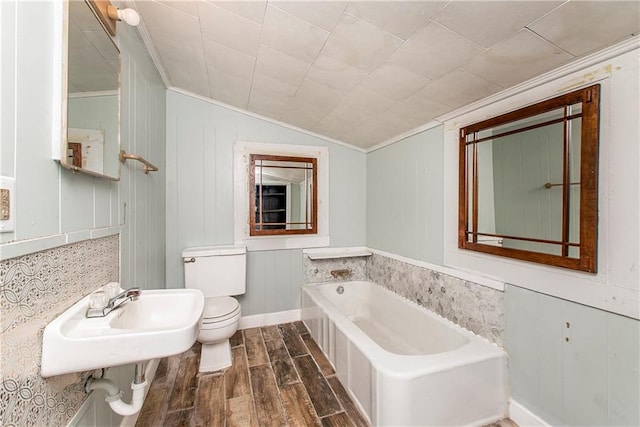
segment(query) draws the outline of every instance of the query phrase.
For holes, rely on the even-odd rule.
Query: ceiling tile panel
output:
[[[170,7],[182,12],[187,13],[192,16],[198,17],[198,7],[196,1],[182,0],[152,0],[154,1]],[[140,2],[136,2],[136,6],[137,4]]]
[[[387,140],[398,134],[398,126],[379,117],[373,117],[361,125],[353,129],[349,132],[343,135],[342,139],[347,142],[362,147],[370,147],[379,143]]]
[[[339,139],[346,133],[351,130],[353,126],[343,121],[338,120],[334,117],[328,118],[326,115],[322,120],[315,125],[311,130],[319,134],[328,136],[335,139]]]
[[[209,1],[219,7],[221,7],[237,15],[260,24],[262,24],[267,3],[266,1],[246,0],[238,0],[230,1]]]
[[[256,90],[252,88],[249,100],[249,111],[277,120],[279,120],[282,115],[289,105],[291,98],[274,96],[273,94]]]
[[[328,37],[330,32],[313,25],[297,17],[272,6],[268,6],[265,16],[262,34],[262,43],[267,46],[280,51],[304,62],[311,63],[315,59]]]
[[[322,53],[342,61],[347,64],[366,71],[370,71],[385,62],[386,58],[402,44],[402,40],[349,14],[344,14],[323,49]]]
[[[302,82],[310,66],[309,64],[289,56],[274,49],[261,45],[259,49],[256,65],[256,73],[261,73],[289,84],[297,86]]]
[[[331,32],[335,27],[338,21],[349,3],[348,1],[287,1],[270,1],[269,4],[298,17],[316,26]]]
[[[468,104],[493,94],[501,90],[501,87],[474,75],[462,70],[456,70],[432,82],[423,89],[423,94],[429,98],[454,108],[460,107]]]
[[[308,104],[297,102],[293,107],[290,105],[280,118],[281,121],[305,129],[311,129],[326,115],[326,111],[323,110],[312,104]]]
[[[582,55],[593,51],[640,32],[640,1],[586,1],[584,2],[571,2],[567,3],[530,26],[533,31],[565,50],[574,55]]]
[[[423,125],[444,114],[565,64],[575,58],[605,47],[640,31],[640,1],[634,1],[438,1],[399,1],[205,0],[138,0],[133,4],[139,11],[150,37],[145,41],[167,78],[168,85],[363,147],[369,147]],[[92,82],[79,81],[69,83],[79,90]],[[89,68],[101,60],[86,57],[85,66]]]
[[[381,95],[376,92],[361,85],[359,85],[346,95],[341,104],[342,107],[347,108],[352,108],[362,112],[368,115],[375,115],[385,110],[395,103],[395,101],[391,99]]]
[[[570,61],[574,57],[565,52],[527,29],[523,29],[511,37],[499,43],[467,63],[462,68],[478,76],[504,87],[508,87],[519,83]]]
[[[523,27],[535,21],[563,3],[565,1],[533,1],[452,1],[433,19],[473,41],[485,47],[489,47],[506,38]]]
[[[340,90],[349,90],[361,82],[367,74],[366,72],[325,55],[320,54],[316,59],[307,73],[308,78],[329,87]]]
[[[408,39],[415,32],[423,25],[438,11],[448,2],[444,1],[412,1],[408,2],[390,1],[356,1],[350,3],[347,12],[370,23],[375,26],[388,32],[404,40]]]
[[[170,81],[170,85],[207,97],[211,96],[206,66],[203,44],[200,31],[200,27],[198,19],[190,15],[155,2],[139,2],[137,4],[146,28],[149,32]],[[175,28],[182,28],[179,32],[174,31]]]
[[[208,3],[200,2],[198,4],[202,36],[209,40],[214,41],[236,50],[255,57],[257,54],[260,38],[261,26],[255,22],[243,18],[223,8]]]
[[[434,118],[439,116],[447,112],[451,109],[449,106],[428,97],[426,90],[421,90],[408,98],[395,104],[380,114],[387,120],[406,124],[407,130],[428,122]]]
[[[256,59],[239,51],[227,47],[218,43],[205,39],[203,40],[207,65],[210,72],[213,69],[227,73],[234,74],[246,79],[251,80],[254,70]]]
[[[290,85],[272,77],[261,73],[256,72],[253,76],[252,91],[258,91],[264,94],[270,94],[274,96],[282,97],[291,99],[295,94],[299,86]]]
[[[327,113],[341,102],[343,96],[342,92],[328,87],[324,85],[308,79],[305,79],[298,89],[294,97],[294,103],[302,105],[312,105],[317,109],[321,110]]]
[[[313,129],[315,131],[319,133],[330,132],[331,136],[335,138],[339,138],[344,134],[368,120],[371,116],[359,110],[345,106],[345,104],[340,104],[324,117]]]
[[[425,86],[431,80],[424,76],[405,69],[395,64],[389,63],[385,63],[367,76],[362,85],[388,98],[399,101],[408,97]]]
[[[221,71],[211,70],[209,75],[211,86],[212,97],[217,100],[230,105],[247,110],[248,105],[249,95],[251,85],[251,80],[235,74],[226,73]]]
[[[415,34],[406,42],[390,57],[389,62],[423,75],[432,79],[436,79],[449,72],[484,50],[480,45],[476,44],[435,22],[431,21]]]

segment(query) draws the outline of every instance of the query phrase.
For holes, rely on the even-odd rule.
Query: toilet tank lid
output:
[[[233,255],[246,254],[246,246],[241,246],[229,245],[227,246],[208,246],[188,248],[184,249],[182,253],[182,258],[197,257],[216,256]]]

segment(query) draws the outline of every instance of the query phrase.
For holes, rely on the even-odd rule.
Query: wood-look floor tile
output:
[[[226,395],[227,399],[251,394],[251,389],[249,379],[249,374],[245,352],[245,348],[241,346],[232,348],[232,355],[233,363],[231,367],[224,372]]]
[[[310,332],[307,328],[305,324],[301,321],[295,321],[294,323],[293,321],[293,326],[297,333],[301,335],[305,334],[309,334]]]
[[[300,336],[303,341],[325,377],[335,374],[333,367],[320,348],[317,344],[309,334],[305,334]]]
[[[263,426],[281,426],[285,425],[285,417],[279,396],[279,392],[270,365],[261,365],[250,367],[250,375],[253,394],[258,425]]]
[[[233,347],[244,345],[243,335],[241,330],[237,330],[232,336],[230,339],[230,346]]]
[[[306,388],[315,409],[319,417],[323,417],[329,415],[342,411],[341,406],[328,383],[318,368],[311,356],[305,355],[294,359],[295,366],[303,383]]]
[[[369,425],[366,419],[351,399],[347,392],[336,376],[327,379],[335,394],[342,405],[345,411],[356,427],[368,427]]]
[[[199,359],[201,353],[201,349],[202,345],[200,342],[196,341],[189,350],[182,354],[185,355],[197,355]]]
[[[190,419],[192,410],[178,410],[180,411],[168,412],[163,425],[165,426],[178,427],[188,427],[190,424]]]
[[[280,393],[290,427],[320,426],[320,422],[313,407],[309,396],[303,384],[300,382],[280,387]]]
[[[159,386],[165,386],[172,387],[177,375],[182,357],[182,354],[179,354],[164,358],[160,361],[154,377],[153,383]]]
[[[136,426],[141,427],[154,427],[162,425],[165,417],[168,402],[166,396],[171,392],[169,388],[162,386],[158,386],[154,380],[146,397],[144,404],[136,421]]]
[[[193,412],[191,416],[191,425],[195,427],[224,426],[226,414],[225,401],[224,375],[220,374],[215,375],[204,375],[199,377],[197,395]]]
[[[352,422],[345,412],[340,412],[340,413],[329,416],[321,419],[322,427],[346,427],[353,426]]]
[[[308,353],[308,351],[302,340],[295,327],[292,323],[286,323],[278,326],[282,335],[283,339],[291,357],[297,357]]]
[[[277,384],[280,387],[287,384],[291,384],[300,381],[299,377],[283,341],[282,339],[266,341],[265,343]]]
[[[269,326],[265,326],[261,328],[264,339],[266,341],[277,339],[281,339],[282,338],[280,334],[280,332],[277,326],[273,325]]]
[[[260,328],[252,328],[243,330],[248,363],[249,367],[269,363],[269,360],[266,351]]]
[[[252,396],[251,395],[247,395],[226,400],[226,427],[258,427]]]
[[[193,407],[197,389],[197,375],[199,363],[199,355],[188,354],[188,352],[183,355],[178,371],[177,375],[169,400],[168,411],[185,410]]]
[[[518,427],[518,425],[510,419],[509,418],[505,418],[503,419],[493,423],[483,427]]]
[[[300,321],[274,327],[257,328],[236,333],[232,339],[233,365],[222,373],[199,375],[197,371],[200,357],[200,344],[196,345],[183,354],[163,359],[157,369],[155,378],[136,425],[145,427],[203,425],[235,427],[241,426],[245,427],[314,425],[339,426],[345,425],[366,426],[366,421],[335,376],[326,379],[322,373],[331,373],[325,364],[329,364]],[[248,351],[252,352],[253,363],[265,362],[251,367],[248,362]]]

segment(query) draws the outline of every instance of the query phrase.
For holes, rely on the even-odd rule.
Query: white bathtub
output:
[[[455,426],[487,424],[507,416],[507,393],[506,354],[496,345],[371,282],[344,282],[316,285],[304,285],[302,295],[302,316],[313,337],[333,364],[341,382],[351,393],[374,426]],[[345,290],[341,295],[336,291],[340,285]]]

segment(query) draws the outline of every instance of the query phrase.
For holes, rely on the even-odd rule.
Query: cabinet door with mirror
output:
[[[62,166],[75,171],[116,180],[120,178],[120,53],[112,38],[105,30],[94,12],[94,2],[70,1],[65,3],[67,20],[63,20],[67,39],[62,45],[63,64],[62,125],[59,161]]]

